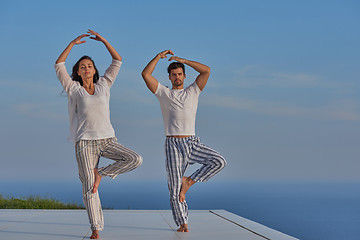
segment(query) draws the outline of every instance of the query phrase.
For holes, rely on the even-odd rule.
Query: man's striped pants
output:
[[[188,208],[186,201],[182,202],[179,201],[179,194],[181,189],[182,179],[186,170],[190,164],[198,163],[203,165],[189,177],[196,182],[205,182],[225,167],[226,163],[225,159],[217,152],[209,147],[201,143],[199,138],[194,136],[189,137],[182,138],[170,137],[166,137],[165,147],[166,157],[166,166],[168,181],[168,185],[170,197],[170,204],[175,222],[178,226],[184,224],[188,224]]]

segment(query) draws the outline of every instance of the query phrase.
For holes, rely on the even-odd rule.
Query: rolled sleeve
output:
[[[113,84],[119,72],[120,68],[122,64],[122,62],[117,60],[113,59],[111,64],[105,72],[103,78],[107,83],[110,88]]]
[[[67,71],[65,66],[65,62],[61,62],[56,64],[55,65],[55,69],[57,77],[64,89],[67,94],[69,94],[71,87],[74,82],[69,75]]]

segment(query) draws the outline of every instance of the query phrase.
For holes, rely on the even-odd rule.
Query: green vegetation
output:
[[[72,203],[63,203],[57,200],[53,199],[46,199],[38,197],[32,197],[32,196],[20,199],[11,197],[12,198],[7,198],[3,197],[0,193],[0,209],[83,209],[85,208],[81,205]]]

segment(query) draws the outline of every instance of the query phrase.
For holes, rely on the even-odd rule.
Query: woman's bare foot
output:
[[[182,224],[178,230],[176,231],[179,232],[189,232],[188,225],[189,224]]]
[[[90,239],[97,239],[101,236],[99,236],[99,231],[97,230],[93,230],[92,235],[91,234]]]
[[[185,200],[185,195],[189,188],[194,184],[195,184],[195,181],[193,180],[189,177],[182,177],[182,184],[181,189],[179,195],[179,200],[180,202],[184,202]]]
[[[98,172],[98,169],[96,168],[94,169],[95,179],[93,189],[93,191],[91,192],[96,193],[99,186],[101,180],[101,176]]]

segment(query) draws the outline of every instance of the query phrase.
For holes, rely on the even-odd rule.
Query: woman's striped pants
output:
[[[88,215],[92,230],[102,230],[104,226],[103,214],[99,197],[98,190],[96,193],[92,193],[95,178],[94,173],[94,168],[98,168],[99,160],[101,156],[115,161],[114,163],[98,169],[99,174],[102,176],[108,176],[114,179],[119,174],[131,171],[138,167],[142,164],[142,157],[138,154],[130,149],[118,143],[116,138],[106,138],[108,139],[92,140],[81,140],[75,143],[75,147],[77,163],[78,163],[79,177],[82,183],[83,199]]]
[[[198,163],[203,165],[189,177],[196,182],[205,182],[225,167],[226,163],[225,159],[217,152],[209,147],[201,143],[199,138],[194,136],[184,138],[167,137],[165,142],[166,162],[166,166],[168,181],[168,185],[170,197],[170,203],[174,219],[177,225],[187,224],[188,220],[188,208],[186,201],[182,202],[179,201],[179,194],[181,189],[182,179],[186,170],[190,164]]]

